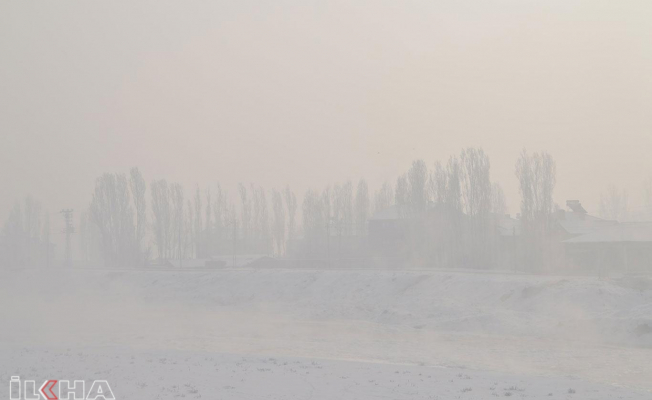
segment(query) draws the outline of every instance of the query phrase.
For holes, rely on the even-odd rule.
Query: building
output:
[[[556,212],[555,219],[557,230],[561,237],[561,241],[565,240],[597,231],[618,224],[618,221],[608,220],[589,215],[578,200],[568,200],[566,203],[569,210],[565,210],[561,209]]]
[[[593,270],[599,273],[603,273],[616,271],[624,273],[647,273],[652,272],[652,222],[629,222],[615,224],[567,239],[564,243],[567,259],[570,264],[586,270]]]
[[[393,206],[377,212],[368,220],[368,238],[370,247],[373,251],[378,253],[395,255],[405,251],[409,225],[404,217],[407,213],[407,208],[404,206],[393,205]]]

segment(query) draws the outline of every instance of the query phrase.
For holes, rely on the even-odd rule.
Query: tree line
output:
[[[80,213],[78,234],[80,257],[85,263],[99,262],[109,266],[132,266],[232,254],[257,254],[300,259],[333,259],[398,254],[425,265],[491,267],[506,262],[496,224],[507,212],[505,195],[499,183],[491,178],[491,161],[482,148],[469,147],[443,161],[438,161],[429,166],[424,160],[415,160],[407,171],[399,176],[394,183],[386,182],[371,194],[366,180],[340,182],[323,188],[306,190],[300,203],[291,187],[268,190],[254,184],[238,184],[236,192],[230,193],[220,184],[187,192],[181,184],[155,178],[148,184],[137,167],[126,173],[105,173],[96,179],[89,207]],[[553,197],[556,180],[556,163],[547,152],[531,153],[523,150],[514,166],[520,194],[520,235],[518,262],[541,265],[551,261],[550,235],[556,206]],[[35,199],[28,197],[13,208],[3,227],[0,243],[0,260],[4,265],[25,266],[49,264],[52,257],[50,238],[49,215]],[[371,231],[370,216],[391,209],[401,237],[392,239],[399,243],[398,247],[387,246],[381,233]],[[601,200],[601,213],[619,216],[626,202],[617,190],[611,186]],[[380,237],[378,244],[370,239],[375,234]]]

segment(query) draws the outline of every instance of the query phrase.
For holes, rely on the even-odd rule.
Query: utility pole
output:
[[[65,227],[63,231],[66,235],[66,245],[64,261],[64,266],[69,267],[71,266],[71,236],[75,231],[73,224],[73,209],[64,209],[59,212],[64,215],[63,216],[65,223]]]

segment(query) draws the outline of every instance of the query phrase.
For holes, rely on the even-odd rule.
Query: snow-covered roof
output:
[[[581,235],[593,232],[617,224],[616,221],[605,220],[594,216],[579,212],[561,210],[557,216],[557,220],[560,226],[568,233],[574,235]]]
[[[520,236],[522,231],[522,226],[521,221],[510,217],[509,215],[500,215],[496,217],[496,225],[498,232],[501,236]]]
[[[564,243],[605,243],[628,242],[652,242],[652,222],[633,222],[629,223],[622,223],[610,226],[579,236],[564,241]]]

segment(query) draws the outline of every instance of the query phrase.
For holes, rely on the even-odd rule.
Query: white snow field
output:
[[[562,399],[652,399],[652,283],[649,278],[540,277],[515,275],[422,271],[332,271],[265,269],[243,269],[192,272],[72,270],[60,271],[7,271],[0,274],[0,317],[5,328],[0,331],[0,393],[6,393],[11,375],[40,382],[46,379],[107,379],[117,399],[162,399],[185,398],[234,399],[492,399],[498,397]]]

